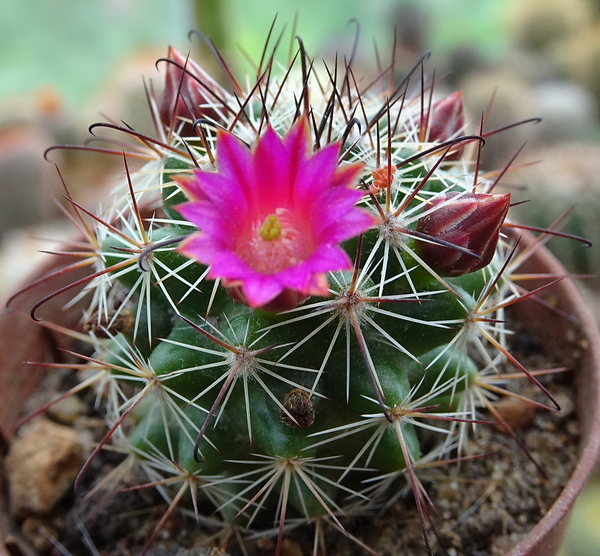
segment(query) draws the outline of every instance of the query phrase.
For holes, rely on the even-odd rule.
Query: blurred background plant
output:
[[[142,76],[155,77],[154,59],[165,55],[169,43],[183,52],[193,50],[194,58],[214,71],[217,66],[208,48],[196,38],[188,40],[187,32],[194,27],[205,33],[234,65],[239,76],[260,54],[267,31],[276,14],[280,24],[292,26],[297,17],[297,32],[316,59],[336,51],[350,56],[355,29],[347,24],[352,17],[360,21],[361,52],[368,52],[366,45],[375,40],[383,53],[397,31],[396,54],[400,67],[411,65],[422,52],[431,50],[437,78],[445,78],[438,91],[462,89],[468,114],[476,122],[494,97],[488,128],[496,127],[537,115],[544,120],[536,126],[523,126],[491,138],[484,165],[501,168],[514,154],[514,144],[528,143],[515,165],[523,165],[513,176],[514,188],[528,187],[523,197],[536,199],[519,207],[525,219],[547,227],[551,218],[575,206],[563,230],[585,236],[600,245],[600,173],[600,0],[371,0],[368,4],[362,0],[145,0],[0,0],[0,277],[0,295],[5,295],[36,261],[35,250],[49,246],[31,238],[44,236],[59,240],[69,234],[51,195],[60,196],[60,183],[53,165],[43,160],[43,149],[58,143],[81,144],[87,137],[86,126],[100,119],[100,112],[143,131],[147,127]],[[63,151],[50,156],[81,203],[89,207],[101,201],[106,182],[123,167],[118,162],[76,151]],[[591,483],[577,505],[562,556],[589,556],[599,547],[600,480]],[[549,245],[568,267],[582,273],[599,274],[600,260],[593,250],[571,250],[570,243],[553,240]],[[591,302],[599,309],[597,278],[584,281]],[[371,57],[354,63],[368,71],[376,61],[375,48]]]

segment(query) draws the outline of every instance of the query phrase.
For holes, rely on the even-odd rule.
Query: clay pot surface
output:
[[[533,301],[521,301],[513,308],[517,317],[526,321],[529,329],[542,340],[552,354],[574,349],[579,350],[581,357],[575,378],[575,389],[581,429],[580,454],[575,470],[560,495],[546,514],[507,556],[552,556],[557,553],[566,529],[571,508],[592,472],[600,454],[600,336],[594,316],[573,281],[566,277],[541,294],[547,301],[573,318],[567,319]],[[22,294],[11,303],[11,312],[1,311],[0,320],[0,453],[4,453],[15,435],[15,428],[22,416],[21,412],[23,404],[36,387],[44,371],[42,367],[24,363],[56,360],[58,347],[65,344],[64,338],[35,322],[29,316],[30,308],[44,296],[73,281],[74,274],[60,275]],[[74,327],[82,314],[81,306],[64,312],[65,296],[61,295],[44,305],[37,315],[65,327]],[[567,272],[545,248],[537,249],[518,272],[524,271],[566,276]],[[8,535],[6,510],[5,489],[0,475],[0,556],[8,556],[19,543]],[[32,280],[68,261],[53,258],[33,276]],[[524,233],[520,248],[526,248],[532,244],[533,238]],[[537,285],[527,284],[532,288]]]

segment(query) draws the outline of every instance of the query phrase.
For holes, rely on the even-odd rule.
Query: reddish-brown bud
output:
[[[416,230],[424,239],[419,240],[416,249],[418,255],[436,272],[442,276],[454,277],[476,271],[488,265],[493,256],[499,239],[500,229],[510,206],[510,194],[491,194],[450,192],[431,201],[434,209],[418,221]]]
[[[164,126],[168,127],[174,124],[176,128],[180,125],[182,119],[193,121],[201,117],[216,117],[216,112],[208,106],[211,96],[209,90],[216,86],[199,66],[189,58],[183,55],[173,48],[169,47],[164,89],[158,101],[159,118]],[[191,124],[187,123],[183,134],[188,135],[192,133]]]
[[[429,130],[427,140],[431,142],[443,142],[460,136],[463,132],[465,123],[462,93],[457,91],[441,99],[433,104],[428,124]]]

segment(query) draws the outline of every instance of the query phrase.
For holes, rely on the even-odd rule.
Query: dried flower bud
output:
[[[427,140],[431,142],[443,142],[457,137],[461,135],[463,131],[465,123],[464,118],[464,111],[462,94],[459,90],[450,95],[439,100],[433,104],[430,118],[428,123],[429,131]]]
[[[488,265],[494,254],[499,237],[500,229],[510,205],[510,194],[491,194],[450,192],[435,199],[431,203],[435,208],[419,220],[416,230],[419,234],[429,237],[432,241],[419,241],[416,250],[418,254],[434,271],[443,276],[459,276],[476,271]],[[465,248],[475,255],[464,253]],[[452,245],[441,245],[442,241]]]
[[[87,333],[92,332],[98,338],[108,338],[119,333],[128,334],[133,330],[135,322],[135,317],[131,311],[122,309],[116,317],[112,311],[107,315],[102,315],[96,312],[83,324],[83,331]]]
[[[158,108],[160,119],[164,126],[169,127],[174,120],[176,126],[184,119],[193,121],[201,117],[217,117],[216,112],[210,108],[206,106],[209,101],[210,94],[202,83],[212,87],[213,83],[206,80],[203,70],[194,62],[183,55],[170,46],[167,59],[171,61],[167,63],[165,86],[158,102]],[[183,134],[192,134],[191,124],[186,124],[187,129],[184,129]]]
[[[315,415],[315,411],[311,400],[308,394],[302,390],[295,389],[286,394],[283,403],[283,407],[287,410],[288,414],[281,410],[281,417],[284,422],[289,425],[298,428],[308,428],[314,423]],[[290,419],[290,414],[294,418]]]

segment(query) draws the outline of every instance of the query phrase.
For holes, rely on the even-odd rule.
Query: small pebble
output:
[[[295,541],[291,539],[286,537],[287,538],[283,538],[282,543],[281,552],[282,556],[304,556],[303,550],[299,544]]]
[[[507,397],[496,403],[495,407],[508,424],[513,430],[518,430],[527,428],[532,423],[535,413],[535,407],[521,400]]]
[[[267,552],[272,551],[274,550],[276,545],[272,539],[267,537],[262,537],[257,540],[256,543],[257,548],[262,552]]]
[[[17,518],[23,518],[31,515],[48,513],[72,487],[74,481],[83,463],[82,450],[77,432],[71,428],[42,419],[31,424],[24,434],[13,443],[6,457],[5,464],[10,500],[10,514]]]
[[[30,516],[25,519],[22,524],[21,529],[23,536],[34,549],[39,553],[44,553],[48,551],[52,548],[52,539],[58,538],[59,534],[59,530],[53,522],[47,518],[35,516]]]
[[[74,395],[71,395],[50,406],[47,411],[48,415],[54,420],[63,425],[72,425],[75,421],[83,412],[85,408],[85,405],[80,398]]]

